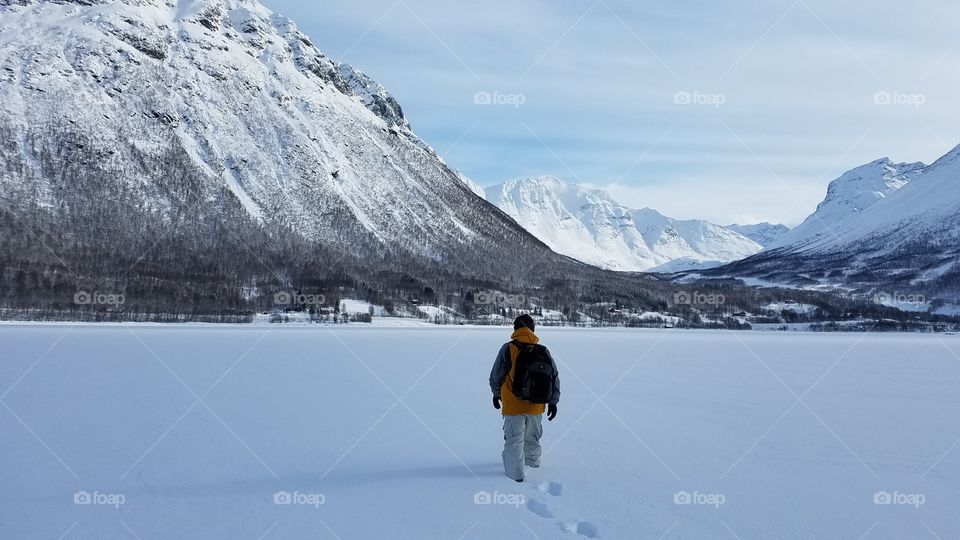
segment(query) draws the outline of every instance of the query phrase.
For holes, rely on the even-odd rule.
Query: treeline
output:
[[[499,249],[494,245],[466,245],[433,257],[420,257],[402,246],[388,246],[364,229],[344,207],[323,207],[324,236],[321,241],[292,226],[283,201],[265,204],[263,220],[254,220],[223,181],[198,168],[171,134],[171,140],[155,145],[162,150],[147,154],[131,144],[115,150],[77,130],[64,120],[49,133],[25,132],[0,122],[0,291],[0,308],[47,318],[94,317],[107,320],[168,316],[176,320],[198,320],[207,317],[249,318],[253,313],[272,310],[277,291],[309,290],[327,294],[347,292],[389,308],[418,298],[426,302],[446,300],[471,289],[498,288],[533,294],[552,305],[575,304],[582,298],[614,297],[637,304],[653,301],[642,281],[616,277],[552,253],[528,235],[518,233],[530,249]]]
[[[750,257],[717,268],[701,271],[703,275],[715,277],[732,275],[755,278],[772,283],[782,283],[786,286],[813,286],[832,283],[841,285],[853,295],[868,296],[879,293],[897,294],[928,299],[935,310],[944,304],[943,298],[960,299],[960,235],[955,229],[951,237],[931,238],[919,238],[891,250],[886,247],[887,238],[879,237],[865,240],[852,247],[849,253],[825,253],[814,255],[807,253],[793,253],[778,249],[763,251]]]
[[[732,280],[673,283],[668,276],[602,271],[551,252],[526,234],[505,249],[488,243],[470,244],[429,257],[412,255],[413,250],[386,245],[358,224],[356,218],[341,207],[324,207],[325,236],[319,240],[292,226],[283,201],[269,204],[262,220],[254,220],[227,185],[199,168],[173,139],[150,154],[131,145],[115,151],[64,124],[56,127],[53,135],[22,134],[0,122],[0,286],[0,318],[24,320],[130,321],[177,322],[183,321],[248,322],[258,314],[311,309],[307,306],[278,306],[277,293],[322,295],[326,302],[313,306],[312,320],[333,320],[329,312],[336,298],[356,298],[383,307],[388,315],[416,314],[419,305],[448,305],[454,313],[435,317],[438,322],[494,322],[491,315],[509,318],[521,311],[549,309],[560,313],[556,324],[624,325],[669,324],[623,317],[624,310],[672,313],[689,326],[742,328],[741,312],[763,317],[763,305],[787,300],[816,306],[816,312],[775,315],[786,322],[811,322],[865,318],[899,319],[903,313],[872,303],[818,291],[791,289],[752,289]]]
[[[898,321],[893,320],[880,320],[876,321],[867,321],[841,322],[833,321],[813,324],[809,327],[811,331],[830,332],[905,332],[936,333],[955,332],[960,330],[960,324],[953,322]]]

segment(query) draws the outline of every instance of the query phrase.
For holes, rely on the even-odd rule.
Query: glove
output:
[[[494,408],[499,410],[501,407],[501,398],[498,396],[493,396],[493,404]]]
[[[558,405],[550,403],[552,404],[548,404],[548,421],[552,421],[556,416],[557,414],[557,406]]]

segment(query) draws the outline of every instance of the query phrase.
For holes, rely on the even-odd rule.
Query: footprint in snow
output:
[[[534,498],[529,498],[526,503],[527,509],[539,516],[545,518],[549,518],[553,517],[553,512],[545,502]]]
[[[568,532],[577,534],[585,537],[594,539],[600,537],[598,529],[596,525],[588,521],[578,520],[571,520],[573,521],[562,522],[562,528]]]
[[[561,496],[563,492],[564,487],[562,483],[554,481],[548,482],[541,482],[538,486],[539,491],[554,496]]]
[[[577,534],[584,537],[593,539],[600,538],[599,530],[597,526],[589,521],[581,520],[571,520],[569,521],[561,521],[560,525],[562,529],[570,533]],[[553,517],[553,512],[545,502],[535,498],[529,498],[526,505],[529,510],[541,517],[548,518]],[[537,489],[542,493],[557,497],[562,496],[564,489],[563,482],[552,481],[537,483]]]

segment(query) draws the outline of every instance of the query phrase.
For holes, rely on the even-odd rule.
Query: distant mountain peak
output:
[[[613,199],[605,190],[585,187],[550,175],[515,179],[486,189],[487,198],[555,251],[588,263],[611,269],[636,271],[643,270],[671,271],[683,268],[704,268],[748,256],[760,250],[761,246],[748,238],[718,225],[699,220],[674,220],[651,208],[631,209]]]
[[[960,145],[957,145],[944,155],[937,159],[934,163],[929,166],[930,169],[937,169],[948,165],[960,160]]]
[[[530,192],[539,189],[549,189],[553,190],[570,188],[572,184],[555,176],[549,175],[536,175],[538,176],[522,177],[511,179],[499,185],[503,189],[508,191],[517,189],[521,189]],[[591,191],[587,188],[581,188],[585,191]]]
[[[898,189],[917,176],[917,173],[927,166],[923,162],[905,163],[894,163],[888,157],[884,157],[854,168],[846,172],[829,184],[826,197],[820,206],[827,206],[831,204],[848,204],[856,211],[863,210],[887,194]]]
[[[718,272],[776,282],[798,283],[808,287],[837,286],[853,291],[900,290],[927,300],[916,304],[916,309],[953,313],[952,308],[939,304],[944,300],[955,301],[958,294],[960,235],[960,152],[959,145],[927,167],[922,163],[895,163],[885,157],[854,168],[831,182],[827,197],[801,225],[783,237],[765,252],[728,266]]]
[[[851,215],[859,213],[904,187],[923,173],[928,166],[921,162],[905,163],[895,163],[886,156],[850,169],[828,184],[826,196],[813,213],[798,226],[777,240],[771,247],[777,247],[790,244],[811,242],[823,236],[836,235],[836,227]]]
[[[727,225],[726,227],[747,237],[764,247],[770,246],[790,231],[790,228],[782,224],[776,224],[765,221],[752,224],[735,224]]]

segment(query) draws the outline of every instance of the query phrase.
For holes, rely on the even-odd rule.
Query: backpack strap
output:
[[[509,343],[514,345],[518,350],[518,351],[523,350],[529,351],[531,348],[530,344],[526,344],[518,340],[514,339],[509,342]]]
[[[514,378],[510,376],[510,372],[516,373],[516,362],[512,357],[510,351],[510,345],[514,345],[517,349],[517,359],[519,359],[521,348],[521,343],[517,340],[513,339],[507,343],[508,348],[507,351],[508,358],[510,361],[510,368],[507,372],[507,379],[509,383],[509,386],[512,392],[514,382]]]
[[[515,346],[517,350],[517,359],[522,352],[529,352],[533,350],[534,345],[524,343],[518,340],[514,339],[509,342]]]

